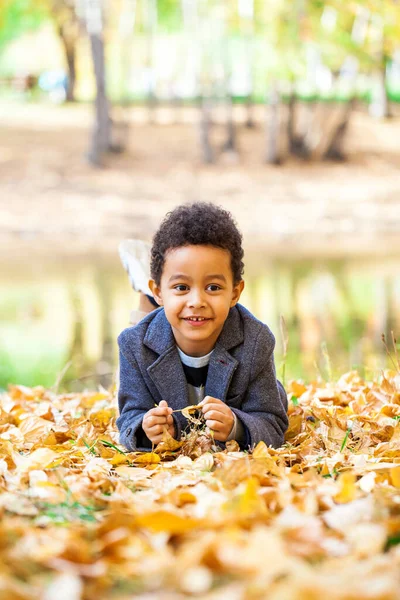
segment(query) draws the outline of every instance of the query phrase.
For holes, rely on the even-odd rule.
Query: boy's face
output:
[[[157,302],[164,307],[167,319],[171,325],[177,345],[185,353],[192,356],[201,356],[210,352],[214,346],[230,310],[238,301],[244,286],[243,280],[234,286],[229,251],[212,246],[189,245],[170,250],[166,255],[160,286],[151,279],[150,288]]]

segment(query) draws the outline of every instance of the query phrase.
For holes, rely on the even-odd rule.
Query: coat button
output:
[[[132,428],[128,428],[126,434],[127,436],[131,435],[132,431]]]

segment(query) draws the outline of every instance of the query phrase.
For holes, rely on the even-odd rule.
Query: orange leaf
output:
[[[177,514],[160,510],[162,511],[151,512],[140,515],[136,518],[136,522],[139,527],[141,527],[152,530],[154,532],[167,532],[174,535],[181,534],[199,527],[205,523],[198,519],[182,517]]]

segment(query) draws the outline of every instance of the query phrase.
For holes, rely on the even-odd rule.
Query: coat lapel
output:
[[[243,327],[238,310],[236,308],[232,308],[229,313],[228,317],[211,356],[205,390],[206,394],[225,401],[234,372],[238,365],[238,361],[227,351],[243,342]]]
[[[160,393],[161,399],[166,400],[169,406],[175,410],[183,408],[189,404],[187,384],[185,376],[170,325],[167,320],[163,309],[159,309],[158,313],[154,318],[150,324],[144,339],[144,344],[159,355],[157,359],[147,368],[147,372]]]
[[[180,358],[175,345],[159,356],[157,360],[147,368],[147,372],[159,391],[162,400],[166,400],[169,406],[174,409],[181,409],[189,404],[188,389],[186,379]]]
[[[211,356],[205,389],[205,394],[221,400],[225,401],[229,386],[234,372],[239,362],[235,358],[231,356],[227,350],[217,343]]]

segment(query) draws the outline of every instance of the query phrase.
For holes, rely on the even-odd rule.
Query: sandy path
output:
[[[144,124],[141,109],[131,110],[130,142],[128,153],[112,157],[104,170],[93,169],[84,162],[92,111],[86,106],[62,107],[0,104],[0,248],[7,249],[10,259],[19,260],[35,252],[72,256],[115,252],[117,241],[126,236],[150,237],[165,212],[181,202],[197,200],[215,201],[231,210],[239,221],[248,248],[259,247],[276,255],[302,256],[319,254],[329,256],[381,254],[394,254],[400,251],[400,120],[378,123],[359,113],[354,115],[348,146],[349,160],[346,164],[307,164],[293,160],[280,167],[262,165],[264,138],[262,129],[251,131],[241,128],[239,133],[240,159],[234,163],[223,155],[216,166],[203,166],[199,161],[196,130],[192,123],[154,125]],[[215,143],[220,143],[221,126],[215,127]],[[193,116],[189,111],[185,116],[189,122]]]

